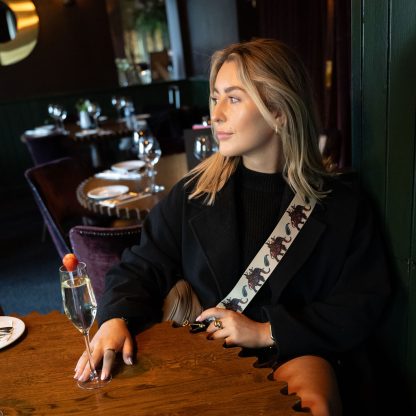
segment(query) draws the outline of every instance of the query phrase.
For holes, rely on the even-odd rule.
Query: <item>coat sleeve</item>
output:
[[[181,209],[183,197],[183,185],[180,181],[173,189],[168,196],[151,210],[144,223],[142,231],[140,244],[124,251],[120,263],[109,270],[105,279],[105,291],[98,307],[97,321],[100,325],[107,320],[117,317],[122,317],[128,320],[131,329],[136,330],[149,324],[160,321],[162,301],[181,274],[181,256],[180,252],[181,230]]]
[[[348,249],[337,277],[330,276],[334,283],[331,289],[325,297],[314,300],[304,305],[295,307],[281,304],[262,307],[271,324],[274,336],[278,342],[280,357],[284,359],[307,354],[314,354],[330,358],[338,356],[363,342],[370,334],[380,316],[390,292],[390,287],[388,269],[382,241],[369,204],[362,201],[356,217],[353,234],[354,238],[347,244]],[[331,250],[327,250],[327,255],[331,257]]]

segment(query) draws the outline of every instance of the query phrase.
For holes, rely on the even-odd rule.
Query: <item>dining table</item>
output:
[[[225,348],[220,340],[208,340],[205,333],[192,333],[185,327],[175,328],[170,321],[155,324],[134,337],[136,347],[132,365],[125,365],[118,353],[112,375],[112,380],[101,389],[85,390],[78,387],[73,377],[75,364],[85,347],[81,335],[62,312],[54,311],[44,315],[33,312],[25,316],[13,316],[23,321],[25,328],[23,334],[12,343],[0,350],[0,415],[110,415],[173,415],[198,415],[227,416],[231,414],[244,415],[295,415],[299,413],[299,397],[285,393],[286,383],[274,380],[271,368],[257,366],[255,357],[241,355],[242,349],[237,347]],[[94,323],[91,334],[97,329]],[[309,412],[302,410],[302,414]]]
[[[94,214],[139,223],[144,219],[147,214],[160,200],[166,196],[169,191],[179,180],[185,176],[188,171],[185,152],[162,156],[156,167],[156,183],[164,186],[165,190],[155,194],[145,193],[144,191],[149,183],[149,179],[144,171],[132,177],[132,179],[126,179],[124,175],[110,170],[105,172],[100,172],[84,180],[77,188],[76,194],[78,202],[85,208]],[[113,205],[108,204],[108,200],[102,199],[96,199],[89,196],[94,189],[105,187],[122,185],[133,196],[137,196]]]
[[[129,127],[124,119],[111,119],[105,118],[98,126],[86,129],[81,129],[78,123],[66,123],[65,128],[68,133],[68,138],[76,145],[87,145],[90,150],[91,165],[96,169],[106,166],[114,153],[116,153],[118,144],[121,139],[130,140],[134,131]]]
[[[98,169],[104,166],[108,163],[108,154],[113,155],[118,144],[121,139],[131,140],[133,129],[129,127],[125,119],[114,119],[106,117],[102,118],[98,126],[85,129],[80,127],[79,122],[66,122],[64,128],[52,125],[47,125],[41,126],[25,131],[21,136],[21,141],[24,142],[31,138],[57,137],[69,139],[66,147],[70,147],[70,144],[80,149],[86,146],[89,150],[90,156],[90,162],[93,168]],[[137,120],[144,120],[148,118],[149,114],[137,115]]]

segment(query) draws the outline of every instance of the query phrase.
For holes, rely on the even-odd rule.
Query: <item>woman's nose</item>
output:
[[[211,117],[212,121],[216,122],[218,122],[216,123],[225,121],[226,116],[225,115],[224,108],[221,102],[219,100],[214,107],[213,106]]]

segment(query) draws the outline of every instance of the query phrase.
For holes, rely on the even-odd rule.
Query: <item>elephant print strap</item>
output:
[[[272,273],[274,269],[280,262],[296,238],[312,212],[316,204],[316,200],[309,200],[306,205],[304,201],[297,193],[290,203],[287,209],[271,234],[249,265],[235,286],[231,291],[216,307],[233,310],[242,313],[256,294]]]

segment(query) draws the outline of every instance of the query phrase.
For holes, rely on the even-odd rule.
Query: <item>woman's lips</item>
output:
[[[228,132],[221,131],[217,131],[216,134],[217,139],[220,141],[226,140],[231,137],[232,133]]]

